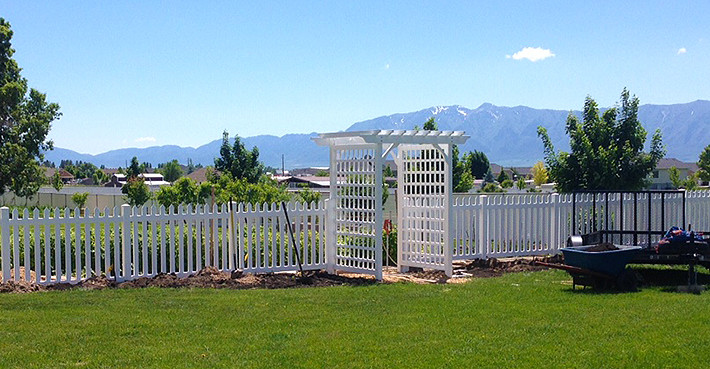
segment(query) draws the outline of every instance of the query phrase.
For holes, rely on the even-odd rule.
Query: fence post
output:
[[[326,226],[325,224],[326,238],[325,246],[326,250],[326,271],[332,275],[335,271],[336,247],[336,237],[335,206],[336,202],[329,199],[325,199],[326,219]]]
[[[551,197],[552,206],[551,223],[551,231],[550,250],[554,250],[557,251],[560,247],[560,231],[559,226],[561,221],[560,217],[559,202],[559,193],[553,193]]]
[[[453,276],[453,262],[452,257],[454,244],[453,240],[454,240],[453,234],[454,228],[452,224],[453,220],[453,206],[452,202],[453,198],[452,169],[452,160],[451,149],[452,145],[445,145],[444,148],[444,166],[445,170],[444,175],[444,180],[446,199],[445,198],[446,208],[446,221],[443,225],[444,229],[444,234],[446,238],[444,242],[444,266],[445,274],[449,277]]]
[[[9,207],[2,207],[0,210],[0,230],[2,233],[2,252],[0,256],[2,259],[2,282],[7,283],[10,279],[10,240]]]
[[[228,207],[230,215],[229,218],[229,236],[228,240],[229,248],[229,257],[228,268],[231,270],[239,269],[238,256],[242,254],[238,252],[238,247],[237,238],[239,234],[237,231],[237,222],[235,218],[238,215],[236,214],[238,203],[231,200],[229,207]]]
[[[130,277],[131,267],[131,251],[130,242],[131,238],[129,232],[131,205],[125,204],[121,206],[121,250],[122,254],[121,273],[115,273],[121,276],[121,281],[125,281]]]
[[[488,197],[487,195],[480,195],[478,199],[479,201],[478,207],[477,222],[477,238],[476,242],[477,244],[478,254],[483,257],[488,257],[489,251],[489,238],[488,231],[487,227],[488,223],[485,218],[486,214],[486,209],[485,209]]]

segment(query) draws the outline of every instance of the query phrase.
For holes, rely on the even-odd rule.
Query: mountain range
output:
[[[569,139],[565,132],[565,122],[570,111],[529,108],[525,106],[505,107],[485,103],[477,108],[471,109],[458,105],[432,107],[414,112],[388,115],[352,124],[346,131],[355,131],[385,129],[412,129],[416,126],[421,127],[426,120],[434,116],[440,130],[464,130],[471,138],[459,148],[461,152],[476,150],[484,152],[492,162],[505,166],[530,166],[543,158],[543,146],[537,135],[537,126],[545,126],[557,150],[569,150]],[[649,134],[647,141],[654,130],[661,129],[668,156],[687,162],[695,162],[704,147],[710,143],[710,101],[698,100],[690,103],[666,105],[643,105],[639,107],[638,117]],[[57,147],[52,151],[45,153],[46,159],[58,164],[62,160],[82,161],[110,167],[125,166],[134,155],[142,162],[149,162],[155,165],[175,159],[182,163],[192,160],[194,164],[212,165],[221,145],[221,138],[196,148],[170,145],[144,148],[125,148],[94,155],[78,153],[74,151]],[[328,148],[317,146],[310,138],[317,136],[316,132],[308,134],[288,134],[283,136],[263,135],[241,138],[248,148],[255,146],[259,148],[260,158],[265,164],[280,168],[283,154],[286,168],[294,168],[316,166],[328,166]],[[580,115],[580,111],[571,111],[572,114]]]

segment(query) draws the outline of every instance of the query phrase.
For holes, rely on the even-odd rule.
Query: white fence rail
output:
[[[5,208],[0,209],[1,271],[2,281],[21,280],[34,281],[41,284],[58,283],[76,283],[91,277],[103,274],[118,281],[154,276],[160,273],[174,273],[180,276],[189,276],[208,266],[224,270],[242,269],[246,272],[269,272],[298,269],[296,253],[283,209],[277,204],[256,207],[233,204],[232,212],[226,204],[221,206],[190,206],[174,208],[154,207],[133,208],[128,205],[83,213],[78,209],[50,209],[19,212]],[[295,241],[304,270],[325,268],[325,208],[322,202],[308,206],[292,202],[287,208]]]

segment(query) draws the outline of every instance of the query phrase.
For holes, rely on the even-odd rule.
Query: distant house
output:
[[[679,179],[683,180],[698,171],[698,167],[696,163],[686,163],[674,158],[664,158],[659,161],[656,167],[651,173],[648,178],[650,182],[648,189],[673,189],[674,187],[670,179],[670,170],[673,166],[678,169],[680,174]]]
[[[87,186],[92,186],[96,185],[93,178],[89,177],[90,178],[85,178],[78,180],[77,184]]]
[[[274,179],[280,184],[286,184],[289,189],[297,189],[302,187],[315,188],[330,188],[330,177],[302,176],[275,176]]]
[[[46,179],[47,177],[48,183],[51,183],[52,178],[54,177],[56,172],[59,172],[59,175],[63,184],[67,184],[73,181],[74,180],[74,176],[70,173],[63,169],[59,168],[53,168],[48,167],[44,168]]]
[[[126,174],[116,173],[112,175],[111,176],[110,181],[105,184],[104,187],[122,187],[127,181]]]
[[[287,173],[293,176],[304,176],[311,177],[315,176],[320,173],[318,172],[328,171],[330,167],[310,167],[306,168],[296,168],[289,171],[287,171]]]
[[[490,164],[492,174],[493,174],[496,179],[502,170],[504,170],[510,179],[516,179],[513,174],[516,173],[521,177],[526,179],[533,178],[531,173],[532,167],[504,167],[494,163]]]
[[[142,173],[137,176],[143,179],[148,186],[159,186],[170,185],[170,182],[165,181],[162,174],[156,173]],[[103,186],[105,187],[121,187],[127,183],[127,177],[125,174],[117,173],[112,175],[110,181]]]
[[[142,178],[143,178],[146,184],[150,186],[159,186],[170,185],[170,182],[165,181],[163,175],[159,173],[142,173],[137,177]]]

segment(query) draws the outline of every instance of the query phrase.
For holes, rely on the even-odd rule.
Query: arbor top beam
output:
[[[323,133],[311,139],[320,146],[343,146],[365,144],[463,144],[471,137],[466,135],[464,131],[441,131],[419,130],[370,130],[366,131],[341,132],[331,133]]]

